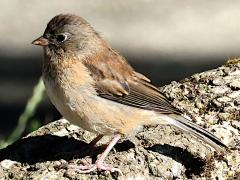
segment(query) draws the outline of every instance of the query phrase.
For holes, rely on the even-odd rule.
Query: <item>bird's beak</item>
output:
[[[49,43],[48,39],[47,39],[42,36],[38,38],[33,41],[32,44],[42,46],[48,46],[49,44]]]

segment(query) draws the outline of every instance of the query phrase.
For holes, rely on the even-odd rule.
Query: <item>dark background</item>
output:
[[[42,34],[48,21],[55,15],[62,13],[72,13],[80,15],[87,19],[113,47],[127,58],[135,69],[151,78],[155,84],[161,86],[174,80],[178,81],[194,73],[203,71],[214,68],[224,63],[228,58],[239,56],[240,39],[239,34],[240,25],[239,21],[240,17],[240,2],[234,1],[231,2],[219,0],[180,1],[176,0],[162,1],[164,0],[131,0],[127,1],[115,0],[101,0],[97,1],[93,0],[70,0],[66,1],[62,0],[54,0],[50,1],[44,0],[39,1],[35,0],[28,1],[26,0],[19,1],[15,0],[2,0],[0,3],[1,10],[0,19],[0,32],[1,36],[0,47],[0,111],[1,117],[0,138],[6,136],[15,127],[18,117],[23,111],[28,98],[31,96],[33,87],[37,82],[41,74],[42,49],[31,45],[31,41]],[[46,123],[61,116],[59,115],[46,98],[37,111],[34,117]]]

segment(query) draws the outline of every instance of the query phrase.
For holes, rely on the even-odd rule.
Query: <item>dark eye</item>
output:
[[[67,35],[63,34],[60,34],[56,36],[56,41],[59,42],[63,42],[67,39]]]

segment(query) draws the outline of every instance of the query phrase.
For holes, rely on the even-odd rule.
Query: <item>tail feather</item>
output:
[[[218,151],[224,151],[227,147],[223,142],[222,144],[221,140],[211,133],[194,123],[190,121],[186,118],[182,116],[173,114],[169,115],[168,114],[168,118],[166,120],[171,124],[177,127],[186,132],[190,133],[196,137],[200,139]]]

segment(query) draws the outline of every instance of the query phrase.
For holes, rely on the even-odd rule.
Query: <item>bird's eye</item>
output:
[[[60,42],[64,42],[67,38],[67,35],[63,34],[58,34],[56,37],[56,41],[60,43]]]

